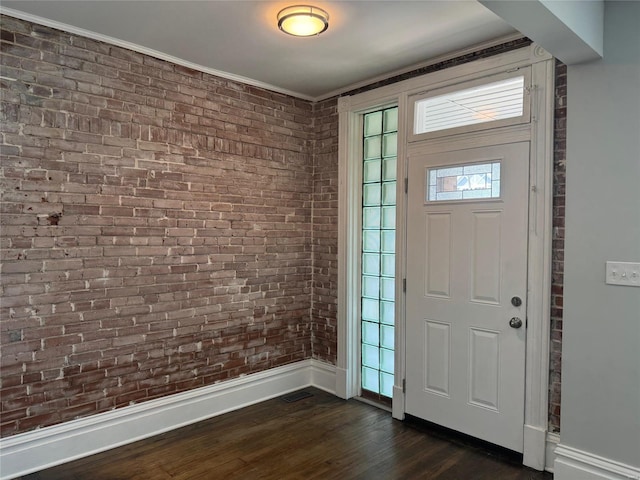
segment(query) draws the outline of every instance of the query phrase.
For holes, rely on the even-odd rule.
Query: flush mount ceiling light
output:
[[[317,35],[327,30],[329,15],[325,10],[309,5],[296,5],[282,9],[277,16],[279,29],[290,35],[304,37]]]

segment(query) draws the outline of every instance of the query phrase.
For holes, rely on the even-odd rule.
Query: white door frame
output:
[[[403,386],[405,367],[405,303],[401,280],[405,277],[405,234],[406,200],[403,179],[407,176],[407,152],[433,153],[449,144],[450,138],[444,137],[410,146],[408,128],[409,95],[468,81],[531,65],[531,123],[503,129],[505,142],[527,140],[531,141],[530,162],[527,337],[526,346],[524,450],[523,464],[539,470],[544,470],[548,414],[548,380],[550,319],[553,153],[554,63],[552,57],[539,46],[533,44],[527,47],[414,78],[352,96],[343,97],[338,100],[339,125],[338,286],[336,392],[343,399],[359,395],[360,247],[361,124],[363,113],[398,104],[398,161],[396,245],[396,312],[395,374],[392,411],[394,418],[403,419],[405,413]],[[477,147],[487,135],[480,132],[460,136],[460,142]]]

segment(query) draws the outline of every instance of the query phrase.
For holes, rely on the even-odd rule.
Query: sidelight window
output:
[[[384,397],[392,397],[394,362],[395,256],[397,135],[398,107],[381,110],[364,115],[363,142],[362,221],[361,278],[361,385],[362,389]]]

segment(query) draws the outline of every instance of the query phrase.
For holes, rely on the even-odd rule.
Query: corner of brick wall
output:
[[[336,98],[314,104],[315,138],[313,150],[314,166],[314,189],[312,219],[313,229],[313,273],[312,308],[311,314],[313,341],[313,357],[332,364],[336,364],[337,354],[337,275],[338,199],[338,123],[337,100]]]
[[[202,386],[311,356],[311,234],[313,110],[312,103],[198,72],[125,49],[3,16],[0,132],[2,205],[0,249],[1,256],[1,434],[7,436]]]

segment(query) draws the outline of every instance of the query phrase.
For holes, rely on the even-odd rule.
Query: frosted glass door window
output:
[[[362,389],[384,397],[392,398],[394,362],[394,342],[395,250],[397,137],[398,111],[397,106],[364,115],[363,139],[362,232],[361,267],[361,383]]]

